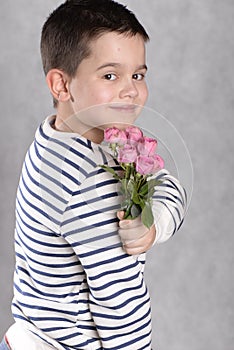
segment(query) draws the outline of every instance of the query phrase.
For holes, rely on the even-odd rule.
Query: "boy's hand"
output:
[[[118,211],[117,215],[119,219],[119,233],[123,246],[124,250],[130,255],[137,255],[145,252],[150,249],[153,244],[155,240],[156,235],[155,224],[149,229],[143,225],[140,216],[133,220],[123,220],[124,215],[124,211]]]

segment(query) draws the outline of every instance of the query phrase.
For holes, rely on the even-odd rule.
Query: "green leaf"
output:
[[[143,198],[141,198],[140,201],[139,206],[141,207],[141,211],[143,211],[143,208],[144,210],[146,200]]]
[[[160,184],[162,182],[160,181],[155,179],[151,179],[147,181],[149,190],[156,188],[154,187]]]
[[[136,193],[135,192],[132,198],[132,202],[133,200],[134,204],[140,205],[141,201],[141,200],[140,196]]]
[[[141,214],[142,223],[148,228],[149,228],[153,225],[154,221],[154,219],[151,206],[148,202],[146,202]]]
[[[141,214],[141,208],[137,205],[133,204],[131,208],[131,215],[133,219],[137,217]]]
[[[106,171],[112,174],[113,176],[114,177],[119,180],[120,178],[118,174],[116,173],[114,169],[108,166],[104,165],[100,165],[100,167],[104,169]]]
[[[153,195],[155,191],[155,186],[159,185],[161,182],[155,179],[151,179],[145,184],[141,187],[140,192],[139,192],[141,196],[143,196],[147,201],[147,198],[151,198]]]
[[[133,180],[131,179],[130,178],[127,182],[127,189],[130,194],[132,194],[135,190],[135,184]]]
[[[130,205],[129,200],[125,199],[124,199],[121,204],[121,209],[125,211],[129,206],[130,208]]]
[[[131,197],[131,193],[128,188],[128,180],[126,179],[122,179],[120,180],[121,184],[120,190],[121,192],[124,196],[125,197],[128,199],[132,198]]]
[[[148,192],[148,183],[147,182],[142,186],[141,186],[139,190],[139,194],[142,196],[145,196]]]
[[[136,204],[140,204],[141,200],[142,200],[140,195],[137,191],[137,189],[135,186],[132,193],[132,201]]]

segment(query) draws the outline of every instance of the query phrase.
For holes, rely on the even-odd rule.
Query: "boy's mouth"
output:
[[[110,105],[109,104],[109,108],[115,111],[125,113],[135,113],[139,107],[140,106],[138,106],[134,104],[116,104],[118,103]]]

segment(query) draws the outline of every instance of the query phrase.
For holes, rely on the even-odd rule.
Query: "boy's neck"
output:
[[[74,133],[78,134],[94,143],[98,144],[102,143],[102,142],[104,138],[104,131],[100,129],[96,128],[91,128],[79,122],[77,122],[77,118],[73,117],[63,118],[57,113],[55,117],[55,119],[54,126],[55,130],[62,132]]]

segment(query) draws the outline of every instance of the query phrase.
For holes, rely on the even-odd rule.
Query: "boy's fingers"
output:
[[[140,216],[134,219],[124,219],[125,212],[123,211],[118,211],[117,214],[118,219],[120,220],[119,225],[122,228],[126,229],[129,228],[127,227],[132,228],[142,225],[141,218]]]
[[[147,250],[145,250],[141,248],[130,248],[124,247],[125,252],[129,255],[138,255],[143,253]]]
[[[120,227],[118,231],[122,241],[129,240],[137,240],[142,237],[144,237],[150,230],[151,232],[151,227],[149,230],[145,225],[144,226],[140,220],[139,222],[137,218],[133,221],[137,220],[137,222],[132,223],[128,225],[121,225],[126,221],[121,221],[119,224]]]
[[[117,214],[117,216],[119,220],[123,220],[125,212],[123,211],[118,211]]]
[[[148,231],[148,229],[143,225],[139,226],[138,225],[136,229],[136,227],[127,228],[120,226],[119,230],[118,231],[120,236],[122,240],[136,240],[145,235]]]
[[[149,249],[150,249],[153,244],[155,240],[156,233],[155,229],[151,229],[153,230],[148,231],[144,238],[141,238],[137,240],[125,240],[123,243],[123,247],[127,254],[131,255],[140,254],[145,252]]]
[[[137,228],[135,227],[141,226],[143,225],[141,219],[141,218],[139,215],[138,217],[132,220],[123,220],[119,222],[119,226],[124,229],[133,228]]]

